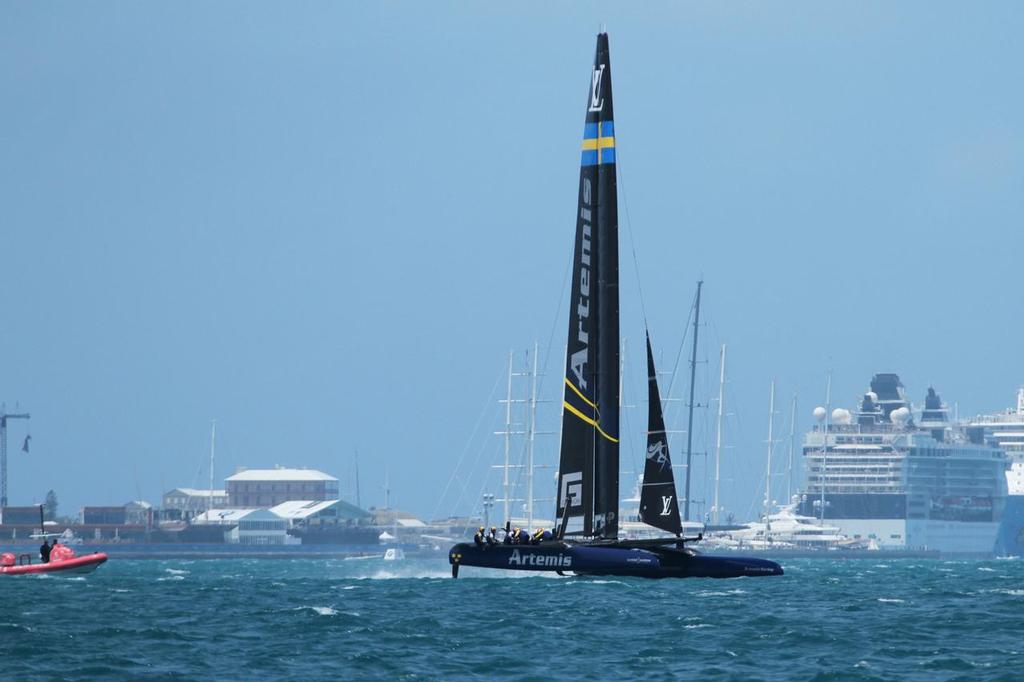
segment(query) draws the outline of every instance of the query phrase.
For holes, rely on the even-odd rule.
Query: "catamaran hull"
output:
[[[563,574],[657,578],[681,578],[692,577],[715,578],[756,577],[784,574],[780,565],[772,561],[755,558],[708,556],[668,547],[647,549],[618,547],[600,547],[554,543],[547,545],[499,545],[479,547],[474,544],[461,543],[450,549],[449,556],[453,576],[457,576],[459,566],[469,566],[507,570],[556,572]]]

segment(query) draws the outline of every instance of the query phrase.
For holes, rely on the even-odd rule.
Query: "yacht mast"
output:
[[[358,449],[355,449],[355,483],[356,505],[357,507],[361,508],[360,489],[359,476],[358,453]]]
[[[209,470],[209,491],[208,506],[207,510],[208,514],[208,520],[210,517],[209,511],[214,508],[214,475],[215,453],[216,425],[216,418],[211,421],[210,459]]]
[[[700,300],[703,281],[699,280],[697,284],[697,290],[695,302],[695,310],[693,328],[693,343],[691,359],[690,385],[688,409],[687,449],[685,486],[684,494],[685,498],[684,515],[684,521],[690,521],[690,500],[692,461],[692,441],[695,377],[699,324]]]
[[[775,391],[775,383],[773,379],[771,385],[769,419],[767,457],[766,480],[764,504],[765,512],[765,541],[770,543],[770,534],[771,530],[770,525],[771,485],[771,473],[772,469],[771,465],[773,442],[774,407]]]
[[[829,423],[831,415],[831,391],[832,373],[830,368],[828,373],[826,395],[826,405],[820,476],[820,516],[821,524],[824,525],[825,513],[825,502],[826,468],[827,460],[829,429]]]
[[[509,351],[507,382],[506,413],[506,420],[504,452],[503,479],[503,506],[504,518],[507,522],[510,518],[510,485],[509,474],[510,462],[511,432],[512,426],[511,422],[512,388],[512,375],[513,351]]]
[[[531,533],[533,529],[534,499],[534,446],[536,431],[536,420],[538,356],[538,344],[535,340],[533,352],[533,363],[531,377],[531,394],[529,406],[530,410],[528,441],[527,496],[527,527]]]
[[[719,498],[720,484],[720,460],[722,444],[722,426],[724,411],[724,393],[725,375],[726,345],[722,344],[720,352],[720,386],[718,402],[716,437],[715,468],[714,498],[713,513],[713,522],[716,526],[719,522],[720,506]]]
[[[791,501],[793,486],[793,462],[795,429],[795,419],[797,404],[797,395],[795,392],[791,401],[791,412],[789,438],[788,467],[786,501],[787,505]]]

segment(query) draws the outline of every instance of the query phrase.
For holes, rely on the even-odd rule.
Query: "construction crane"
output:
[[[8,488],[7,465],[7,423],[8,419],[30,419],[30,414],[26,413],[6,413],[5,409],[0,408],[0,515],[2,515],[2,509],[8,506],[8,497],[7,492]]]

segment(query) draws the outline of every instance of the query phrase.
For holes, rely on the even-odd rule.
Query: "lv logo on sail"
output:
[[[662,500],[663,510],[660,515],[663,516],[669,516],[671,512],[673,496],[662,496]]]
[[[600,112],[603,108],[603,98],[601,95],[601,84],[606,64],[602,64],[593,70],[592,79],[592,86],[591,101],[589,109],[590,112]]]

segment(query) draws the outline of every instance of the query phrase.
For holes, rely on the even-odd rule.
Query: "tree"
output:
[[[52,489],[47,492],[44,503],[44,518],[48,521],[52,521],[56,519],[58,508],[58,500],[55,492]]]

